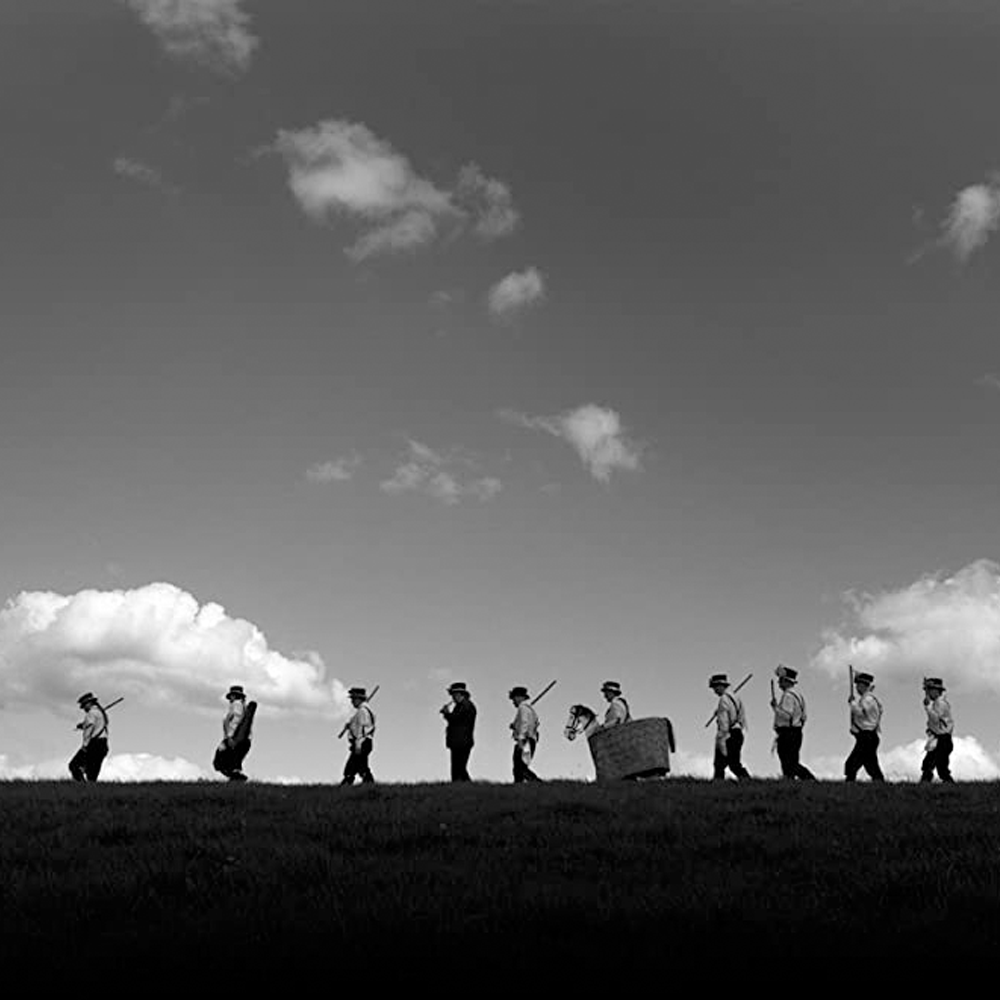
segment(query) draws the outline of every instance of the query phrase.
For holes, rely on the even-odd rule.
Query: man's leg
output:
[[[525,769],[520,745],[515,742],[513,750],[512,761],[513,779],[514,783],[520,783],[525,780],[524,771]]]
[[[85,769],[86,755],[85,748],[80,748],[67,765],[72,776],[73,780],[81,782],[86,781]]]
[[[860,737],[861,734],[853,734],[855,741],[854,747],[846,760],[844,765],[845,781],[852,782],[856,780],[857,773],[864,758]]]
[[[96,782],[99,777],[103,762],[108,752],[107,740],[98,738],[91,741],[87,749],[87,757],[85,767],[87,779],[92,782]]]
[[[525,780],[532,782],[541,782],[541,779],[534,772],[531,767],[537,743],[533,740],[529,739],[527,742],[527,760],[524,764],[524,774]]]
[[[878,761],[877,752],[880,741],[879,735],[873,731],[866,735],[866,740],[865,761],[864,766],[872,781],[881,782],[885,780]]]
[[[934,748],[926,751],[921,764],[921,783],[929,783],[933,781],[933,774],[937,760],[937,743]]]
[[[713,780],[724,780],[727,763],[726,755],[718,741],[715,746],[715,751],[713,763]]]
[[[776,730],[776,747],[783,778],[790,779],[794,777],[794,771],[791,738],[792,730],[788,727],[783,727]]]
[[[743,730],[737,729],[731,733],[727,742],[727,762],[730,769],[741,781],[751,777],[741,761],[741,754],[744,738]]]
[[[953,748],[953,738],[949,733],[938,738],[937,752],[936,757],[936,766],[937,772],[942,782],[951,783],[954,781],[950,771],[950,758]]]
[[[793,727],[789,730],[791,738],[789,742],[791,747],[792,776],[801,780],[815,780],[815,776],[800,762],[800,755],[803,738],[803,732],[801,727]]]
[[[363,740],[359,757],[359,765],[358,774],[360,775],[362,783],[374,783],[375,779],[370,768],[369,760],[373,747],[372,739]]]

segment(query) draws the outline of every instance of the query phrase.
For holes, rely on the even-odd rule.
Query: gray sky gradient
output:
[[[0,10],[0,188],[3,362],[0,381],[0,593],[12,601],[0,627],[0,766],[14,769],[71,755],[76,694],[129,692],[114,721],[113,751],[209,764],[229,683],[245,681],[263,704],[249,770],[262,778],[336,779],[345,750],[333,738],[342,685],[381,683],[375,774],[385,780],[434,780],[448,773],[438,710],[450,679],[467,680],[481,711],[474,776],[509,777],[509,687],[560,682],[542,704],[541,774],[590,775],[586,750],[560,736],[569,703],[598,703],[602,680],[620,680],[637,716],[669,714],[691,767],[711,752],[709,673],[751,671],[747,760],[755,774],[774,773],[766,681],[779,661],[800,667],[810,714],[804,757],[834,763],[847,753],[846,661],[876,631],[878,690],[887,706],[884,746],[905,748],[922,735],[921,672],[945,672],[971,769],[1000,756],[993,718],[1000,686],[998,528],[997,430],[1000,418],[995,170],[1000,169],[1000,133],[991,98],[1000,86],[1000,13],[982,2],[544,2],[234,0],[216,5],[221,20],[163,27],[141,2],[38,0]],[[318,135],[321,123],[337,123],[308,164],[322,212],[308,212],[280,136]],[[24,608],[53,608],[83,591],[126,594],[111,619],[107,596],[68,603],[80,616],[29,640]],[[497,310],[495,290],[512,275],[540,278],[505,286],[529,299]]]

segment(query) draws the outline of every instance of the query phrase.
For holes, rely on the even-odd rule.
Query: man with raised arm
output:
[[[855,739],[855,745],[845,763],[845,781],[854,782],[859,769],[863,767],[873,781],[881,782],[885,780],[878,761],[877,752],[880,741],[880,725],[883,712],[881,704],[872,691],[875,679],[871,673],[860,672],[853,675],[857,698],[852,691],[849,697],[851,719],[850,730]]]
[[[921,782],[932,782],[935,768],[942,782],[950,783],[954,780],[950,772],[949,761],[953,746],[953,734],[954,724],[949,703],[945,695],[945,688],[941,678],[925,678],[923,682],[924,692],[923,702],[927,716],[927,740],[925,756],[922,763]]]
[[[779,665],[775,671],[781,693],[777,698],[772,697],[771,706],[773,710],[777,754],[781,765],[783,777],[788,779],[815,780],[815,776],[799,760],[803,736],[803,729],[807,718],[805,700],[799,692],[793,689],[797,683],[797,673],[795,669]]]
[[[446,689],[453,702],[442,707],[441,712],[446,721],[446,744],[451,756],[451,781],[456,782],[466,782],[471,780],[468,772],[467,765],[474,743],[474,730],[477,711],[472,701],[465,682],[455,682]]]

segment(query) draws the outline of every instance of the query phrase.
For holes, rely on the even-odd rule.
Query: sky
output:
[[[997,467],[1000,414],[1000,131],[992,98],[1000,89],[1000,9],[977,0],[800,4],[785,0],[338,0],[39,0],[0,4],[0,275],[0,601],[0,777],[65,777],[82,692],[113,700],[109,779],[208,778],[231,683],[260,703],[246,772],[259,781],[338,782],[343,766],[347,686],[379,686],[373,771],[380,781],[439,781],[449,774],[440,710],[450,681],[466,681],[479,711],[472,777],[510,781],[510,687],[557,685],[541,702],[540,776],[593,778],[587,746],[562,737],[570,704],[602,707],[601,682],[619,680],[635,717],[669,716],[678,738],[675,773],[708,774],[712,751],[710,674],[748,675],[746,763],[756,776],[776,775],[767,684],[779,662],[797,668],[809,712],[802,758],[820,774],[836,778],[849,749],[846,665],[872,670],[883,706],[882,762],[895,778],[916,775],[924,737],[921,677],[943,676],[956,717],[956,777],[1000,777],[1000,484]]]

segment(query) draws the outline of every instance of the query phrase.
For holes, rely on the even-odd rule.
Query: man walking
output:
[[[871,690],[874,685],[873,674],[860,672],[853,676],[858,698],[851,692],[849,699],[851,718],[851,731],[855,739],[855,745],[845,763],[845,781],[854,782],[859,769],[863,767],[873,781],[881,782],[885,780],[878,761],[877,752],[880,740],[880,724],[883,710],[879,701]]]
[[[350,752],[343,774],[342,785],[353,785],[356,776],[360,776],[362,783],[374,783],[374,778],[369,765],[369,757],[372,751],[375,726],[375,719],[370,707],[366,704],[367,696],[365,688],[353,686],[349,691],[349,697],[355,709],[354,714],[347,724],[347,730],[350,743]]]
[[[927,733],[928,737],[925,756],[922,763],[921,782],[932,782],[935,768],[941,781],[948,783],[954,782],[949,767],[949,760],[953,747],[953,732],[954,726],[950,705],[945,695],[945,688],[941,678],[925,678],[923,682],[924,692],[923,702],[927,716]]]
[[[94,695],[89,691],[78,699],[78,704],[85,714],[83,721],[77,724],[76,728],[82,731],[82,745],[69,763],[68,767],[74,781],[97,782],[103,762],[108,753],[108,741],[109,727],[107,714]]]
[[[530,768],[537,744],[539,729],[538,715],[528,701],[528,690],[521,685],[510,689],[509,697],[516,707],[516,714],[510,726],[514,741],[513,764],[513,777],[515,783],[528,782],[537,782],[541,780]]]
[[[780,665],[775,669],[781,694],[775,699],[772,692],[771,706],[773,710],[777,753],[781,766],[783,777],[788,779],[815,780],[815,776],[799,761],[804,725],[806,721],[806,706],[803,696],[793,689],[797,682],[797,673],[795,669]]]
[[[242,763],[249,751],[251,745],[249,725],[252,720],[252,714],[247,718],[246,696],[243,687],[239,685],[232,685],[226,695],[229,705],[223,720],[223,739],[216,751],[213,763],[214,768],[227,777],[230,781],[239,782],[247,781],[247,777],[242,770]]]
[[[474,731],[476,715],[476,709],[464,682],[455,682],[446,689],[452,700],[440,710],[446,721],[446,744],[451,756],[451,780],[466,782],[471,780],[467,768],[468,761],[474,744]]]
[[[717,729],[714,760],[714,780],[724,780],[727,766],[738,779],[745,780],[751,777],[741,761],[741,753],[744,741],[744,730],[746,726],[745,710],[742,701],[738,695],[729,693],[727,689],[730,685],[726,674],[713,674],[709,681],[709,686],[719,698],[716,714]]]
[[[620,683],[616,681],[607,681],[601,686],[601,691],[609,705],[602,726],[607,728],[631,722],[631,717],[629,707],[626,701],[622,696],[622,691]]]

